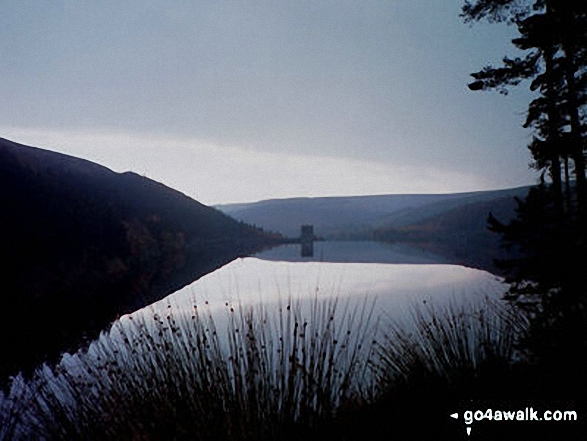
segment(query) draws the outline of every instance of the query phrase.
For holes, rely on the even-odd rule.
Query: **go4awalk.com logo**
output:
[[[468,410],[460,414],[458,412],[450,415],[451,418],[457,419],[463,419],[466,426],[467,435],[471,435],[473,422],[486,421],[493,421],[497,422],[504,421],[512,421],[525,422],[529,421],[560,422],[562,421],[567,422],[577,421],[578,417],[576,411],[570,410],[560,411],[562,410],[552,410],[540,411],[530,407],[517,410],[495,410],[490,408],[483,410]]]

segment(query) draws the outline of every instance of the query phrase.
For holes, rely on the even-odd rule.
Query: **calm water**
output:
[[[300,245],[289,245],[262,252],[253,257],[240,258],[184,288],[151,307],[162,311],[171,304],[178,308],[192,308],[194,304],[204,304],[213,310],[236,306],[273,305],[284,304],[291,299],[308,302],[316,298],[323,300],[337,298],[340,303],[355,306],[368,302],[375,303],[377,312],[399,319],[408,310],[418,303],[444,305],[448,302],[474,302],[482,300],[486,297],[497,298],[503,294],[507,288],[499,278],[485,271],[447,264],[443,258],[427,251],[404,246],[394,246],[373,242],[316,242],[313,257],[301,257]]]
[[[289,245],[263,252],[253,257],[240,258],[209,274],[160,301],[120,319],[90,347],[86,355],[81,356],[87,366],[88,360],[121,356],[104,353],[119,347],[124,359],[151,357],[150,351],[172,341],[166,333],[175,328],[181,336],[181,345],[194,336],[193,319],[212,317],[217,334],[222,341],[228,340],[230,324],[237,317],[252,311],[256,322],[266,319],[265,331],[277,338],[280,320],[310,322],[318,326],[332,315],[339,328],[351,331],[359,338],[377,338],[387,319],[410,327],[414,308],[421,306],[443,309],[447,305],[483,305],[487,298],[498,299],[508,288],[499,278],[484,271],[444,263],[443,259],[429,252],[404,246],[392,246],[371,242],[323,242],[315,244],[314,255],[302,257],[300,245]],[[71,372],[77,372],[78,354],[64,357],[61,365]],[[144,335],[154,339],[145,347]],[[143,343],[133,345],[133,339]]]
[[[263,252],[253,257],[240,258],[209,274],[160,301],[120,319],[89,348],[88,355],[82,355],[85,365],[93,359],[108,358],[103,348],[120,348],[123,358],[148,357],[153,349],[170,342],[168,332],[174,328],[181,334],[181,345],[194,336],[193,319],[211,317],[220,340],[227,341],[239,317],[252,311],[256,323],[262,321],[268,323],[263,332],[278,337],[280,321],[289,320],[319,326],[332,316],[339,329],[351,331],[354,336],[368,341],[379,336],[387,320],[392,320],[404,327],[411,327],[414,309],[420,307],[441,309],[452,304],[477,307],[490,299],[499,299],[507,288],[499,278],[484,271],[444,263],[443,259],[426,251],[403,246],[392,246],[371,242],[324,242],[315,244],[314,255],[302,257],[300,245],[289,245]],[[77,371],[78,355],[63,357],[62,366],[73,372]],[[144,335],[152,336],[153,341],[144,347]],[[133,339],[142,343],[132,345]]]
[[[38,392],[73,413],[84,406],[92,412],[98,411],[108,397],[118,396],[127,384],[144,381],[141,375],[152,378],[154,371],[161,382],[169,375],[176,376],[195,368],[191,345],[204,332],[208,335],[218,335],[222,341],[228,341],[230,323],[242,326],[242,322],[230,321],[253,310],[256,323],[262,322],[263,333],[272,338],[288,327],[291,331],[294,321],[319,326],[334,317],[337,329],[350,337],[349,343],[368,341],[378,333],[388,318],[409,327],[412,308],[423,305],[441,308],[452,303],[482,305],[486,298],[497,299],[506,291],[506,286],[495,276],[483,271],[447,264],[442,258],[424,250],[376,243],[315,242],[312,257],[297,244],[266,251],[252,257],[240,258],[209,274],[162,300],[129,315],[123,316],[85,350],[71,355],[65,354],[55,372],[43,367],[31,382],[19,377],[14,381],[9,400],[0,393],[0,416],[11,415],[15,422],[4,425],[17,431],[44,416],[50,422],[53,414],[50,405],[36,405]],[[199,326],[198,317],[212,316],[218,333],[204,319]],[[281,323],[291,320],[284,328]],[[336,310],[329,309],[336,302]],[[173,372],[166,372],[169,365]]]
[[[398,264],[447,264],[451,263],[447,258],[433,253],[427,250],[403,244],[388,244],[380,242],[364,241],[335,241],[331,242],[314,242],[312,246],[312,255],[309,256],[302,252],[302,247],[298,244],[285,245],[261,252],[255,256],[264,260],[295,262],[320,262],[343,263],[375,263]]]
[[[420,305],[440,309],[451,304],[482,305],[486,299],[499,299],[508,287],[497,277],[484,271],[446,263],[445,259],[428,251],[403,245],[391,245],[374,242],[315,242],[311,257],[299,244],[283,246],[262,252],[255,256],[237,259],[150,306],[124,316],[112,325],[112,331],[101,334],[99,341],[115,345],[126,329],[134,328],[137,321],[150,324],[150,332],[156,333],[157,320],[153,321],[153,316],[166,317],[171,312],[179,327],[188,326],[195,312],[213,317],[219,332],[226,331],[230,317],[251,310],[274,316],[292,307],[298,316],[309,316],[316,304],[337,304],[336,313],[340,318],[354,314],[358,316],[355,321],[360,323],[369,314],[363,310],[372,310],[372,324],[379,318],[394,320],[409,326],[412,311]],[[67,365],[72,359],[66,355]],[[372,333],[378,332],[373,324]]]

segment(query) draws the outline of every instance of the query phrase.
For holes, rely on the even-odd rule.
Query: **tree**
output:
[[[491,22],[504,22],[516,26],[520,36],[511,42],[518,48],[526,52],[525,56],[513,59],[505,57],[501,67],[487,66],[480,71],[472,74],[475,81],[468,85],[471,90],[496,90],[506,95],[509,87],[518,85],[525,80],[531,80],[529,88],[539,95],[530,103],[524,127],[533,128],[534,138],[529,147],[534,160],[533,167],[549,173],[558,210],[562,210],[562,200],[566,200],[567,210],[577,201],[577,206],[586,209],[585,167],[586,103],[585,87],[587,80],[587,7],[568,0],[479,0],[465,2],[461,15],[467,23],[483,20]],[[573,161],[573,173],[576,183],[576,198],[571,198],[569,159]],[[562,168],[564,164],[566,186],[562,186]]]
[[[584,275],[587,251],[587,191],[585,183],[585,150],[587,129],[587,3],[568,0],[466,0],[461,15],[468,23],[483,20],[506,23],[516,27],[520,35],[511,42],[525,54],[517,58],[504,58],[501,67],[488,66],[473,74],[474,81],[468,85],[471,90],[494,90],[506,94],[510,88],[527,81],[535,96],[528,107],[524,127],[532,129],[533,139],[529,146],[536,169],[542,171],[540,185],[530,191],[526,199],[518,201],[517,217],[506,226],[490,215],[489,224],[491,230],[501,235],[504,247],[512,252],[508,259],[496,262],[504,271],[510,286],[507,298],[522,307],[528,307],[533,314],[527,345],[535,356],[551,366],[559,365],[563,359],[579,369],[587,368],[587,295]],[[551,179],[548,185],[545,181],[546,172]]]

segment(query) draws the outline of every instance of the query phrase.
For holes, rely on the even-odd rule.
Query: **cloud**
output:
[[[22,6],[21,2],[0,2],[0,36],[4,58],[0,66],[0,94],[7,105],[0,107],[0,121],[7,127],[36,129],[38,144],[50,144],[115,168],[140,170],[205,200],[238,200],[272,195],[407,191],[452,191],[524,185],[535,179],[527,169],[529,133],[522,128],[523,112],[532,97],[520,89],[506,97],[468,91],[469,73],[510,54],[511,28],[488,25],[469,28],[458,18],[461,0],[431,2],[426,0],[357,2],[336,0],[283,2],[163,2],[145,0],[138,2],[69,2],[63,7]],[[223,175],[223,181],[212,180],[211,169]],[[173,143],[182,152],[165,153]],[[198,169],[203,157],[210,167]],[[233,185],[234,177],[243,175],[238,186]],[[52,138],[41,128],[52,128]],[[235,167],[230,158],[239,158]]]
[[[118,172],[132,171],[168,185],[206,204],[253,201],[273,198],[404,193],[446,193],[486,189],[489,184],[480,177],[435,167],[328,156],[257,151],[247,146],[220,146],[189,138],[138,135],[125,133],[42,130],[1,128],[3,136],[13,141],[83,158],[98,163]]]

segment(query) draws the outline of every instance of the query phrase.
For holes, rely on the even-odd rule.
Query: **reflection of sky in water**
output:
[[[262,303],[267,306],[284,304],[292,298],[306,303],[315,298],[326,300],[337,297],[342,304],[348,301],[351,308],[355,308],[367,302],[376,301],[376,313],[383,312],[391,317],[402,318],[402,311],[424,301],[429,304],[442,306],[451,301],[458,303],[481,300],[485,297],[495,298],[505,292],[506,286],[496,277],[486,272],[454,265],[432,264],[411,265],[405,264],[298,262],[269,261],[251,257],[238,259],[176,292],[154,305],[154,309],[165,308],[170,303],[180,309],[192,310],[194,304],[204,306],[206,301],[211,311],[226,308],[226,303],[235,307],[239,305],[252,306]]]
[[[447,258],[434,253],[428,250],[405,244],[393,244],[370,241],[315,241],[313,245],[313,257],[302,257],[299,244],[284,245],[260,252],[255,256],[265,260],[299,262],[315,261],[349,263],[385,263],[408,264],[434,264],[451,263]]]
[[[385,319],[391,318],[403,327],[412,325],[411,316],[414,306],[423,304],[440,309],[452,303],[483,306],[485,297],[495,299],[505,292],[507,286],[488,272],[447,264],[419,264],[296,262],[270,261],[249,257],[236,260],[156,303],[132,314],[123,316],[85,350],[71,355],[65,354],[59,365],[60,373],[56,377],[45,367],[39,381],[54,384],[60,401],[76,403],[67,393],[71,377],[108,389],[117,386],[119,377],[110,378],[104,366],[115,361],[129,378],[140,377],[151,369],[165,375],[165,363],[161,364],[160,358],[173,360],[174,365],[185,363],[188,370],[193,362],[191,344],[201,337],[203,328],[210,338],[217,335],[221,350],[228,354],[228,342],[236,327],[246,326],[239,318],[248,314],[248,307],[252,307],[253,319],[261,334],[271,342],[277,342],[281,336],[291,335],[294,323],[298,323],[311,334],[332,323],[333,338],[347,338],[348,347],[377,340],[386,329]],[[11,394],[22,397],[21,389],[27,387],[21,382],[14,385]],[[361,357],[367,360],[367,344],[362,347]],[[369,310],[375,299],[374,316],[369,319]],[[91,393],[108,395],[107,391],[96,390]],[[332,309],[334,299],[339,299],[336,308]],[[275,347],[268,352],[274,355]],[[34,390],[36,382],[29,385]],[[385,321],[377,322],[379,316]]]
[[[448,305],[478,305],[484,308],[484,298],[495,299],[501,297],[507,287],[500,279],[484,271],[444,263],[431,257],[424,251],[408,247],[392,247],[392,253],[384,243],[328,243],[322,248],[330,261],[311,261],[299,259],[299,246],[287,247],[274,251],[273,260],[250,257],[237,259],[154,304],[121,318],[89,348],[90,356],[99,356],[100,342],[120,348],[122,354],[129,350],[122,341],[146,335],[154,336],[156,342],[160,331],[159,324],[164,324],[171,317],[186,336],[194,333],[193,320],[212,316],[219,338],[225,343],[231,321],[252,309],[255,321],[263,320],[266,334],[278,336],[280,319],[304,320],[316,326],[325,323],[332,313],[339,328],[354,330],[353,338],[361,339],[360,333],[375,338],[385,326],[374,327],[378,318],[394,320],[404,326],[411,326],[414,307],[426,303],[426,307],[441,310]],[[72,357],[66,355],[60,364],[78,372],[77,354]],[[135,347],[143,357],[151,357],[150,352]],[[288,254],[292,259],[279,259],[276,252]],[[374,315],[368,320],[369,311],[372,306]],[[355,259],[360,263],[348,263],[348,259]],[[329,309],[334,302],[338,302],[334,310]],[[390,260],[409,263],[389,263]],[[352,249],[358,250],[353,258]]]

